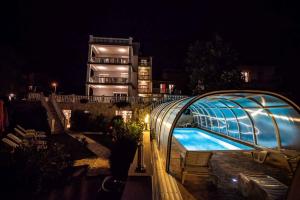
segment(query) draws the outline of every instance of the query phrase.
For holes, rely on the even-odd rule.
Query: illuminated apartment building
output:
[[[111,96],[118,97],[137,96],[137,89],[138,55],[139,47],[139,43],[133,43],[132,38],[125,39],[123,38],[113,38],[95,37],[91,35],[89,39],[89,46],[87,70],[86,85],[86,95],[97,96]]]

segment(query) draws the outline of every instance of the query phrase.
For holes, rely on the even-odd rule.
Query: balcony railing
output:
[[[138,75],[138,79],[141,80],[150,80],[150,75]]]
[[[129,78],[117,77],[99,77],[93,76],[95,77],[91,77],[90,80],[93,83],[108,83],[121,84],[125,84],[129,82],[128,79]]]
[[[131,45],[132,43],[132,38],[127,39],[119,38],[112,38],[96,37],[90,36],[89,42],[93,43],[108,44],[120,44]]]
[[[131,61],[127,58],[119,58],[103,57],[92,57],[90,60],[90,62],[94,63],[105,64],[119,64],[128,65],[130,62]]]

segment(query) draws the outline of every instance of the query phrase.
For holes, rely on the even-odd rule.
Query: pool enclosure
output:
[[[223,151],[263,149],[267,148],[280,150],[285,149],[300,151],[300,110],[298,106],[290,100],[285,97],[275,93],[251,90],[243,91],[217,91],[194,97],[188,97],[184,99],[174,101],[161,104],[151,111],[151,133],[155,135],[158,148],[166,165],[167,172],[169,168],[170,157],[172,145],[174,141],[186,150],[195,151]]]

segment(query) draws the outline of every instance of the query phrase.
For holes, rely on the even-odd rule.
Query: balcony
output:
[[[150,75],[140,75],[139,73],[138,78],[140,80],[150,80]]]
[[[130,64],[130,62],[129,58],[120,58],[104,57],[92,57],[90,60],[91,63],[104,64],[113,64],[126,65]]]
[[[129,83],[128,78],[118,77],[95,77],[95,76],[90,78],[90,82],[95,83],[111,84],[125,84]]]

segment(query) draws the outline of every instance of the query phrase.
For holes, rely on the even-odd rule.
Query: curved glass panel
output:
[[[206,150],[221,150],[220,146],[231,144],[230,140],[243,144],[261,148],[284,149],[288,149],[300,151],[300,119],[299,108],[289,100],[279,95],[273,93],[252,91],[243,92],[239,91],[233,92],[232,91],[224,92],[221,91],[197,97],[193,97],[161,104],[152,110],[151,115],[151,131],[155,132],[159,148],[165,163],[169,157],[171,142],[175,141],[180,143],[188,149],[192,149],[197,146],[201,151]],[[208,137],[211,142],[207,142],[207,147],[201,146]],[[175,139],[171,140],[173,132],[173,127],[176,128]],[[193,138],[192,141],[187,138]],[[243,151],[248,148],[242,148]],[[181,113],[179,117],[177,113]]]
[[[266,147],[271,148],[276,148],[277,146],[276,129],[274,126],[274,121],[273,123],[272,118],[267,112],[267,111],[261,108],[250,108],[245,110],[249,113],[253,120],[255,131],[257,143],[258,146]]]
[[[269,109],[276,121],[280,134],[281,144],[282,148],[300,150],[300,132],[299,134],[300,126],[300,116],[298,112],[296,111],[291,107],[287,108],[273,108]]]

